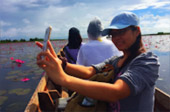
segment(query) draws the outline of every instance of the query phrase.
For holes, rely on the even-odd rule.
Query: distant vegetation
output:
[[[42,38],[34,37],[36,38],[31,38],[27,41],[25,39],[15,40],[17,39],[13,40],[8,39],[4,40],[0,40],[0,43],[5,43],[16,42],[28,42],[39,41],[43,41],[43,39]]]
[[[20,42],[28,42],[39,41],[43,41],[43,39],[41,38],[36,37],[34,38],[30,38],[28,41],[24,39],[16,40],[17,39],[13,40],[8,39],[4,40],[0,40],[0,43],[7,43]],[[167,32],[159,32],[155,34],[145,34],[142,36],[151,35],[170,35],[170,32],[165,33]],[[61,40],[66,40],[64,39],[52,39],[52,41]],[[51,39],[50,38],[50,40],[51,40]]]
[[[155,34],[145,34],[142,36],[149,35],[170,35],[170,32],[159,32]]]

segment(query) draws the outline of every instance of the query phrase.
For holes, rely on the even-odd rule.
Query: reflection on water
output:
[[[170,43],[169,45],[170,41],[170,35],[153,35],[155,36],[151,35],[153,36],[144,36],[143,39],[146,48],[154,52],[159,58],[160,64],[160,68],[159,75],[160,75],[157,82],[156,81],[156,86],[165,92],[169,94],[170,94],[170,86],[169,82],[170,76],[169,77],[170,73]]]
[[[24,111],[25,107],[26,106],[38,83],[43,74],[43,70],[39,69],[37,65],[36,64],[36,56],[41,50],[41,49],[35,46],[34,42],[26,42],[24,43],[14,43],[0,44],[0,112],[2,111],[9,112],[13,112]],[[55,41],[53,42],[52,42],[56,52],[65,45],[66,41]]]
[[[18,43],[0,44],[0,111],[10,111],[15,112],[22,111],[24,110],[26,105],[31,97],[39,81],[42,76],[43,72],[36,64],[36,56],[41,50],[40,48],[36,47],[34,43],[32,42],[27,42],[23,43]],[[169,77],[170,71],[170,44],[169,46],[170,40],[170,35],[163,35],[161,36],[144,36],[143,39],[145,46],[147,49],[152,51],[159,56],[161,66],[160,67],[160,76],[156,84],[156,86],[169,94],[170,94],[170,86],[169,82],[170,76]],[[52,43],[54,47],[56,52],[63,47],[66,43],[66,41],[53,41]],[[16,59],[24,61],[21,63],[15,62]]]
[[[160,77],[158,79],[157,84],[156,84],[158,88],[160,88],[167,93],[170,94],[170,85],[169,80],[170,82],[169,78],[170,80],[170,52],[165,53],[167,54],[162,55],[162,54],[157,52],[157,54],[160,58],[159,57],[160,61],[160,65],[161,63],[160,68],[159,74],[160,72]]]

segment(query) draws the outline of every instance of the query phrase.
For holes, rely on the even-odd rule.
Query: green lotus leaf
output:
[[[24,110],[22,110],[23,108],[21,107],[25,107],[25,103],[21,102],[18,102],[8,105],[5,111],[8,112],[20,112]]]
[[[27,63],[26,66],[31,67],[37,64],[34,62],[29,62],[31,63]]]
[[[30,74],[27,72],[21,72],[23,73],[19,73],[18,76],[28,76]]]
[[[8,76],[4,78],[8,80],[9,79],[17,79],[18,76],[14,75],[15,76]]]
[[[0,105],[1,105],[9,98],[7,96],[0,96]]]
[[[34,76],[36,77],[32,77],[32,79],[36,80],[40,78],[40,76]]]
[[[13,89],[8,92],[10,94],[25,95],[28,94],[31,90],[32,89],[28,89],[18,88],[17,89]]]
[[[21,70],[14,70],[16,71],[11,71],[8,73],[9,75],[14,74],[18,74],[22,72]]]
[[[44,71],[41,69],[39,69],[33,72],[36,74],[40,74],[39,75]]]
[[[0,90],[0,96],[6,94],[8,92],[5,90]]]
[[[9,59],[5,58],[1,58],[1,61],[0,62],[4,64],[5,63],[9,62]]]

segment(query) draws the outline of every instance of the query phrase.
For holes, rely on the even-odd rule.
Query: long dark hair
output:
[[[76,49],[80,48],[82,42],[82,38],[80,34],[80,32],[77,28],[73,27],[69,29],[68,42],[67,46],[71,49]]]
[[[136,57],[143,52],[146,51],[146,50],[143,45],[141,33],[137,36],[135,43],[134,41],[134,44],[127,50],[131,53],[130,54],[128,57],[124,62],[121,68],[128,64],[130,62]],[[137,27],[135,26],[130,26],[131,30],[133,31],[137,30]]]

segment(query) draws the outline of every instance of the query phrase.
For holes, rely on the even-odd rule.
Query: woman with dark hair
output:
[[[64,52],[68,62],[74,64],[76,64],[78,52],[82,44],[82,38],[80,34],[80,32],[77,28],[73,27],[69,29],[68,39],[68,43],[63,49]]]
[[[74,91],[78,92],[80,94],[91,98],[108,102],[108,110],[114,112],[112,111],[141,112],[153,112],[154,102],[155,83],[159,75],[158,74],[160,63],[159,65],[158,57],[150,51],[146,51],[143,44],[141,37],[141,33],[139,25],[139,20],[137,16],[133,13],[129,12],[125,12],[118,15],[114,17],[109,27],[105,28],[105,29],[102,33],[103,35],[107,35],[112,38],[112,41],[118,49],[118,50],[123,51],[123,56],[110,58],[102,63],[88,67],[66,63],[57,58],[49,41],[48,44],[50,50],[46,52],[41,52],[37,57],[37,64],[43,69],[47,72],[47,74],[55,83]],[[82,79],[88,79],[93,76],[97,73],[101,71],[103,67],[108,64],[111,64],[114,68],[114,79],[109,81],[108,83],[91,81]],[[42,59],[41,56],[48,56],[49,60]]]

